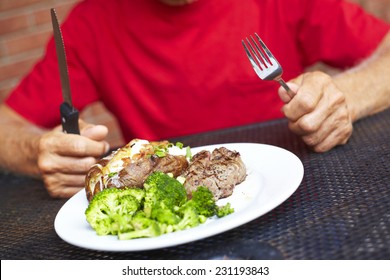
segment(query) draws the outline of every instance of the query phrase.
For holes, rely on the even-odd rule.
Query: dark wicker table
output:
[[[302,183],[294,194],[285,202],[267,214],[247,224],[215,236],[183,245],[153,251],[119,253],[103,252],[83,249],[67,244],[58,237],[53,226],[55,216],[66,200],[54,200],[49,197],[40,181],[26,177],[0,172],[0,259],[7,259],[185,259],[321,259],[390,259],[390,110],[378,114],[355,123],[354,133],[348,144],[334,149],[324,154],[318,154],[311,151],[294,135],[288,131],[286,120],[280,120],[175,139],[193,147],[214,144],[234,142],[249,142],[270,144],[284,148],[296,154],[303,162],[305,173]]]

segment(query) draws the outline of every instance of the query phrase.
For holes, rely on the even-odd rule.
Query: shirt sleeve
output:
[[[389,23],[379,19],[368,13],[356,4],[341,0],[302,0],[300,5],[305,9],[303,16],[299,23],[298,36],[298,43],[303,53],[302,58],[303,65],[308,66],[319,60],[326,63],[331,66],[341,68],[351,67],[370,55],[377,47],[385,35],[390,29]]]
[[[28,120],[42,127],[52,128],[60,123],[60,118],[59,107],[63,100],[62,96],[59,71],[54,41],[52,37],[47,45],[45,53],[43,57],[33,68],[30,72],[10,94],[4,102],[22,116]],[[93,71],[88,70],[95,59],[92,52],[88,52],[88,47],[93,44],[93,38],[90,38],[90,27],[85,24],[86,21],[80,16],[85,8],[85,2],[80,3],[82,4],[75,7],[61,27],[66,52],[68,68],[73,104],[77,109],[82,110],[88,105],[98,100],[98,93],[95,79]]]

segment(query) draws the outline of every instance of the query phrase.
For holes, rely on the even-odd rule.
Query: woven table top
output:
[[[54,229],[54,218],[66,200],[57,200],[50,198],[39,180],[0,171],[0,259],[185,259],[381,259],[390,259],[390,110],[378,114],[355,123],[353,136],[348,143],[323,154],[313,153],[299,139],[288,130],[285,119],[174,139],[192,147],[214,144],[245,142],[269,144],[287,149],[299,157],[304,166],[304,178],[298,189],[290,198],[270,212],[248,223],[223,233],[202,240],[163,249],[140,252],[106,252],[83,249],[69,244],[60,239]]]

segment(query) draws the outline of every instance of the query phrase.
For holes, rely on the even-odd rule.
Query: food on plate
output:
[[[235,186],[246,179],[246,169],[238,152],[222,147],[215,149],[211,152],[204,150],[192,156],[189,147],[184,147],[181,143],[173,144],[167,141],[154,142],[138,139],[134,139],[125,146],[115,151],[92,166],[86,177],[86,193],[89,204],[85,212],[86,218],[88,222],[98,235],[117,235],[119,239],[129,239],[158,236],[162,234],[194,227],[205,222],[208,218],[214,216],[223,217],[234,212],[234,208],[228,203],[223,206],[217,206],[216,202],[220,199],[231,195]]]
[[[216,148],[212,152],[204,150],[199,152],[191,157],[191,153],[189,147],[185,147],[180,143],[174,144],[167,141],[154,142],[150,142],[146,140],[134,139],[123,147],[118,149],[102,159],[91,167],[86,177],[85,184],[87,199],[90,201],[95,194],[106,188],[142,188],[144,182],[148,175],[155,171],[160,171],[166,173],[171,173],[175,178],[179,176],[183,177],[185,181],[184,185],[189,196],[199,186],[206,186],[212,191],[216,200],[230,196],[233,192],[235,186],[245,180],[246,176],[246,168],[238,152],[230,150],[224,147]]]
[[[235,186],[245,180],[246,176],[246,168],[238,152],[229,150],[225,147],[215,148],[212,152],[204,150],[194,155],[191,160],[189,167],[185,171],[183,175],[185,177],[185,181],[184,185],[188,194],[191,194],[199,185],[208,187],[212,192],[216,200],[230,196],[233,192]]]
[[[222,217],[231,214],[234,210],[229,203],[223,206],[217,206],[213,193],[206,187],[198,187],[189,198],[183,184],[178,180],[167,174],[157,171],[148,176],[144,183],[144,188],[127,188],[123,189],[113,188],[106,188],[96,194],[91,200],[85,212],[86,218],[88,222],[98,235],[117,235],[120,240],[124,240],[147,237],[154,237],[167,233],[191,228],[203,223],[210,217],[215,215]]]
[[[134,139],[124,146],[118,149],[100,160],[92,166],[87,174],[85,182],[85,187],[87,198],[90,201],[94,195],[106,188],[118,188],[133,187],[142,188],[144,182],[148,175],[155,171],[160,171],[166,173],[172,173],[174,177],[181,175],[188,166],[189,148],[185,147],[179,142],[175,145],[166,141],[154,142],[150,142],[146,140]]]

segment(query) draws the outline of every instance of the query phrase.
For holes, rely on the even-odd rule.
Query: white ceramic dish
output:
[[[223,218],[211,218],[205,223],[195,228],[163,235],[155,238],[145,238],[129,240],[120,240],[115,236],[98,236],[86,221],[84,212],[88,204],[84,189],[67,201],[57,214],[54,225],[57,234],[65,241],[76,246],[88,249],[108,251],[135,251],[156,249],[178,245],[205,238],[218,234],[242,225],[259,217],[270,211],[282,203],[293,194],[300,184],[304,173],[304,169],[300,159],[290,152],[281,148],[269,145],[250,143],[231,143],[192,148],[193,155],[203,149],[212,150],[217,147],[223,146],[231,150],[235,150],[239,152],[247,168],[248,174],[246,180],[235,188],[233,195],[227,198],[219,200],[217,204],[224,205],[229,201],[236,212]]]

